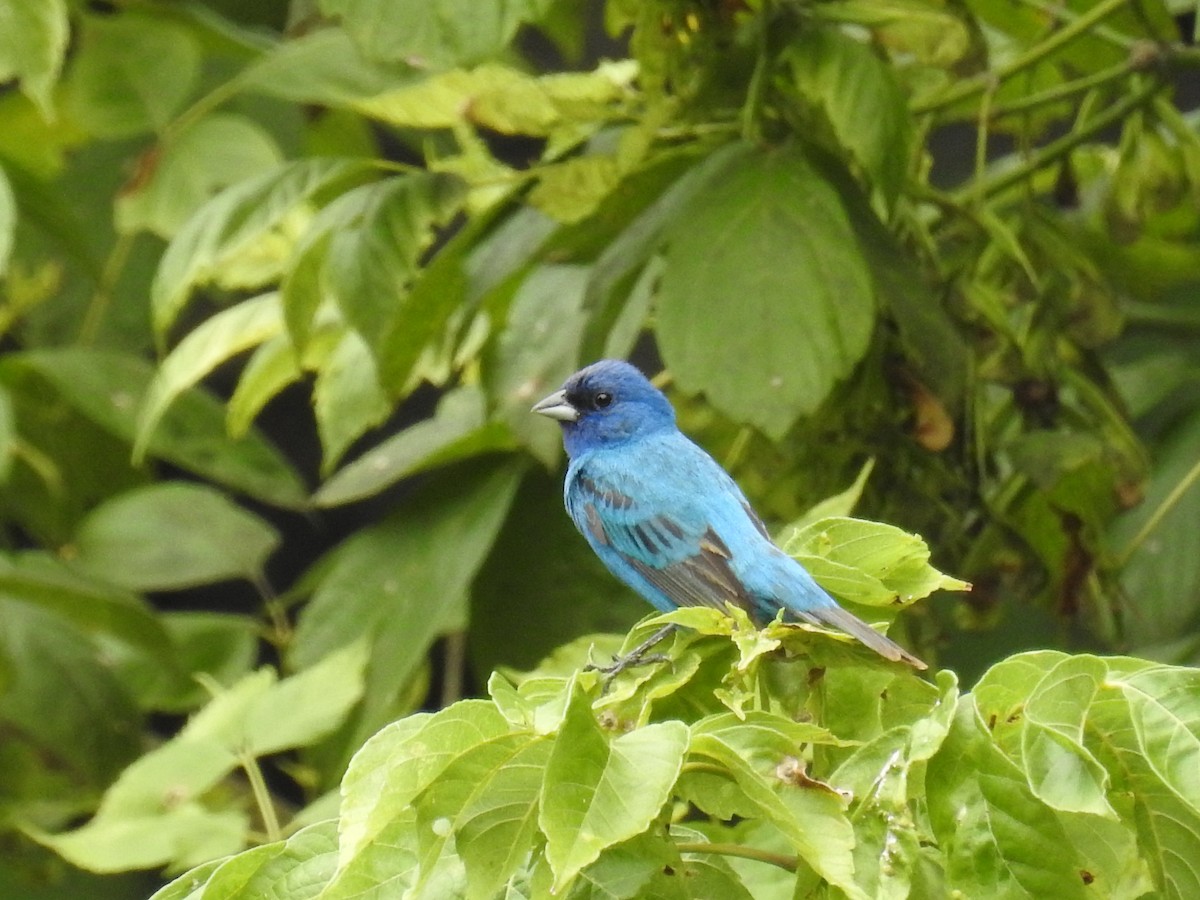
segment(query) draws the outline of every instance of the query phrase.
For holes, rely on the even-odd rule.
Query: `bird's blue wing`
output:
[[[635,465],[618,473],[584,465],[578,468],[567,482],[566,503],[572,519],[610,570],[662,610],[680,606],[708,606],[723,610],[728,602],[754,612],[755,602],[733,570],[731,550],[713,528],[702,505],[693,498],[670,498],[672,502],[657,502],[661,487],[646,468]]]

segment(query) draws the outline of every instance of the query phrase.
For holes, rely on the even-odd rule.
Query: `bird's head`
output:
[[[562,389],[548,396],[534,406],[533,411],[557,420],[562,427],[567,454],[572,457],[585,450],[615,445],[675,426],[675,414],[668,400],[637,368],[623,361],[603,360],[583,369],[568,378]]]

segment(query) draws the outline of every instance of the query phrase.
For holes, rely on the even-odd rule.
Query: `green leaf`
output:
[[[580,344],[586,319],[583,310],[584,291],[589,272],[585,266],[544,265],[533,269],[520,285],[510,305],[504,329],[497,338],[490,371],[489,393],[496,403],[498,416],[546,465],[554,465],[561,453],[561,434],[556,426],[529,414],[530,407],[549,392],[557,388],[578,366]]]
[[[233,438],[241,438],[248,433],[254,419],[270,401],[288,386],[303,377],[289,334],[280,334],[266,340],[255,349],[246,363],[233,394],[229,399],[227,415],[227,430]]]
[[[232,288],[256,287],[279,278],[285,268],[294,238],[322,197],[371,177],[372,169],[365,162],[314,158],[288,163],[237,184],[210,200],[179,230],[164,253],[151,288],[151,304],[154,330],[161,335],[168,331],[195,288],[210,283]]]
[[[865,43],[849,36],[838,28],[805,28],[786,53],[796,87],[807,102],[821,110],[837,141],[865,173],[888,207],[894,203],[908,177],[910,124],[905,97],[891,68]]]
[[[150,131],[161,131],[172,119],[195,88],[200,74],[201,46],[189,30],[163,17],[129,10],[120,15],[88,16],[83,19],[77,56],[74,60],[67,79],[67,107],[74,121],[99,138],[122,138]],[[163,60],[171,60],[171,66],[163,66]]]
[[[596,723],[589,698],[576,687],[546,766],[538,823],[547,840],[546,857],[554,872],[554,891],[560,890],[607,848],[645,831],[659,814],[679,774],[688,740],[688,729],[680,722],[665,722],[647,726],[609,740]]]
[[[521,23],[535,18],[545,5],[544,0],[524,0],[481,7],[472,0],[440,0],[436,4],[419,0],[319,0],[320,9],[327,15],[340,17],[344,28],[354,39],[366,57],[376,60],[407,63],[417,68],[438,70],[479,61],[497,54],[508,44]]]
[[[268,293],[233,306],[216,314],[192,330],[162,362],[147,392],[141,407],[133,453],[135,461],[143,458],[166,412],[179,396],[194,386],[223,362],[282,333],[284,326],[279,294]]]
[[[284,841],[260,846],[222,862],[213,869],[181,876],[174,884],[203,885],[202,897],[206,900],[259,900],[270,897],[305,900],[318,897],[334,873],[337,863],[337,829],[335,821],[325,821],[306,827]],[[153,900],[167,900],[172,897],[169,887],[154,896]],[[187,894],[179,893],[179,898],[187,898]]]
[[[845,799],[827,786],[818,783],[798,784],[786,781],[780,773],[785,760],[797,754],[801,740],[825,739],[821,729],[792,722],[776,714],[756,713],[744,725],[731,713],[694,725],[688,756],[705,758],[723,768],[735,784],[743,814],[752,813],[769,821],[782,831],[796,852],[816,873],[854,899],[861,900],[866,896],[854,881],[853,849],[855,842],[853,829],[845,813]]]
[[[781,438],[801,415],[815,411],[837,381],[847,376],[866,350],[876,317],[872,282],[840,197],[793,145],[764,151],[737,143],[718,153],[722,161],[706,190],[688,202],[667,234],[666,264],[660,287],[657,336],[664,358],[683,391],[705,393],[712,404],[734,420],[752,423],[774,438]]]
[[[920,537],[888,524],[849,518],[826,518],[792,531],[781,544],[785,551],[796,558],[828,589],[854,602],[880,606],[891,604],[908,605],[938,590],[966,590],[970,585],[942,573],[929,565],[930,549]]]
[[[4,276],[7,270],[14,242],[18,213],[15,197],[4,168],[0,165],[0,279]]]
[[[96,794],[137,754],[140,716],[125,688],[101,658],[96,645],[56,611],[40,608],[26,597],[18,601],[0,596],[0,612],[5,626],[0,629],[0,727],[6,732],[5,745],[10,752],[21,746],[32,749],[43,763],[69,777],[61,795],[46,791],[38,800],[43,815],[57,822],[56,806],[71,818],[89,809]]]
[[[295,470],[256,430],[238,441],[231,441],[225,431],[225,411],[209,393],[195,388],[183,393],[165,413],[162,423],[148,442],[147,454],[167,461],[266,502],[288,508],[304,507],[307,494]],[[40,350],[7,357],[5,364],[31,370],[51,383],[68,403],[109,433],[130,444],[134,441],[142,398],[156,373],[150,365],[138,357],[106,351],[76,349]]]
[[[404,329],[409,306],[402,301],[419,270],[419,261],[436,236],[436,229],[445,225],[460,208],[463,198],[463,184],[455,177],[435,173],[419,173],[359,187],[336,201],[356,211],[349,222],[331,234],[323,273],[325,289],[349,322],[376,352],[386,346],[391,331]]]
[[[314,504],[325,507],[335,506],[366,498],[411,475],[461,459],[513,446],[508,430],[496,424],[485,424],[485,399],[479,389],[469,386],[454,389],[443,396],[433,417],[419,422],[401,431],[366,452],[330,477],[314,495]]]
[[[1085,747],[1084,729],[1088,710],[1108,674],[1108,669],[1102,660],[1087,654],[1063,660],[1047,673],[1032,691],[1026,704],[1021,748],[1022,760],[1032,792],[1052,808],[1072,812],[1089,813],[1116,819],[1117,814],[1108,801],[1109,775]]]
[[[171,865],[184,868],[244,847],[249,822],[243,812],[210,808],[207,794],[246,756],[261,756],[315,741],[334,728],[361,694],[366,654],[362,644],[337,652],[306,671],[278,682],[273,669],[258,670],[212,700],[179,734],[130,765],[106,793],[94,818],[79,829],[57,835],[38,835],[38,839],[84,869],[103,872]]]
[[[1033,795],[1021,770],[996,748],[978,721],[971,703],[961,705],[945,744],[928,764],[926,787],[931,825],[945,856],[947,886],[967,896],[1084,898],[1089,895],[1079,874],[1087,862],[1079,859],[1056,815]]]
[[[181,132],[163,147],[150,150],[140,159],[143,168],[138,177],[117,199],[114,209],[117,230],[128,235],[145,229],[168,240],[176,234],[189,217],[218,191],[238,181],[278,167],[282,161],[280,150],[268,133],[247,117],[226,113],[215,113],[199,120]]]
[[[380,385],[376,364],[367,342],[357,332],[346,330],[319,366],[313,392],[313,405],[322,447],[322,472],[326,473],[332,469],[351,445],[369,429],[382,423],[392,411],[392,404]]]
[[[170,667],[174,664],[172,640],[152,609],[135,595],[76,575],[60,562],[40,553],[31,553],[17,558],[15,566],[5,561],[0,566],[0,599],[28,604],[60,614],[83,633],[102,634],[123,642],[152,657],[157,665]]]
[[[418,889],[429,882],[448,840],[452,841],[467,870],[468,898],[491,898],[521,865],[532,848],[536,834],[540,789],[553,742],[524,733],[503,735],[467,748],[452,761],[416,802],[418,832],[421,848],[421,876],[417,883]]]
[[[261,94],[296,103],[338,107],[352,106],[358,99],[378,95],[406,77],[411,78],[416,74],[408,66],[384,67],[364,59],[347,33],[341,28],[320,28],[308,33],[292,36],[272,47],[244,69],[238,76],[239,88],[245,92]]]
[[[36,103],[44,119],[53,119],[55,114],[52,93],[65,57],[70,29],[66,0],[0,0],[0,83],[18,78],[23,93]]]
[[[1151,666],[1132,671],[1111,671],[1092,707],[1088,725],[1096,736],[1090,744],[1113,778],[1113,794],[1128,796],[1141,850],[1147,859],[1156,886],[1166,897],[1185,898],[1200,889],[1200,861],[1191,850],[1200,844],[1200,790],[1192,773],[1194,760],[1200,752],[1200,683],[1196,669]]]
[[[397,714],[393,705],[425,656],[432,640],[446,631],[463,627],[467,590],[503,522],[519,479],[519,469],[510,464],[452,471],[431,480],[387,518],[354,534],[317,565],[318,576],[311,599],[300,614],[289,658],[300,667],[366,634],[374,642],[365,704],[347,740],[350,751]]]
[[[280,537],[273,527],[231,502],[224,494],[204,485],[168,481],[121,494],[93,510],[80,525],[73,543],[73,564],[90,575],[132,590],[174,590],[236,578],[261,580],[266,561],[279,545]]]
[[[507,734],[511,727],[492,703],[484,700],[466,700],[433,714],[416,714],[390,724],[369,739],[352,759],[342,783],[342,802],[340,818],[340,858],[344,867],[357,856],[367,853],[392,822],[411,812],[413,801],[459,757],[474,747]]]

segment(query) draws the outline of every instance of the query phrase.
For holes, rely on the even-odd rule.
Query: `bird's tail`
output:
[[[920,670],[926,669],[928,665],[902,647],[877,631],[849,612],[837,605],[832,603],[805,610],[800,614],[815,624],[831,626],[852,636],[884,658],[895,661],[902,661]]]

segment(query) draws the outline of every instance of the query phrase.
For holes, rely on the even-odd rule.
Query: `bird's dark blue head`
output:
[[[547,397],[534,406],[532,411],[557,419],[562,427],[566,451],[571,458],[586,450],[621,444],[675,426],[675,413],[668,400],[637,368],[624,361],[602,360],[583,369],[568,378],[561,390]]]

